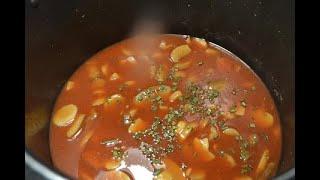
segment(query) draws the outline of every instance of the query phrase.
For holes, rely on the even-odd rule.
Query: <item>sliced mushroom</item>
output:
[[[223,154],[223,159],[226,160],[226,163],[227,161],[230,167],[235,167],[236,165],[237,164],[232,156],[226,153]]]
[[[197,154],[198,155],[200,160],[206,162],[208,162],[214,159],[215,157],[215,155],[209,151],[205,143],[204,142],[206,141],[200,141],[200,139],[196,138],[194,138],[193,142],[193,146],[194,150]]]
[[[208,138],[210,140],[217,139],[219,136],[218,132],[216,128],[212,126],[210,129],[210,132]]]
[[[137,62],[137,61],[134,56],[130,56],[125,59],[120,60],[119,62],[121,65],[128,64],[136,64]]]
[[[184,178],[182,170],[180,168],[173,160],[166,158],[164,161],[166,169],[159,174],[159,175],[154,178],[157,180],[182,180],[186,179]]]
[[[204,139],[200,139],[200,144],[201,142],[202,146],[208,150],[209,148],[209,143],[208,138],[202,138]]]
[[[187,123],[183,129],[181,129],[183,130],[179,132],[179,139],[183,141],[184,140],[188,137],[193,129],[192,125]]]
[[[170,95],[169,100],[171,102],[173,102],[182,96],[182,95],[181,91],[176,91],[174,92]]]
[[[253,112],[253,118],[255,121],[256,125],[262,128],[269,128],[273,126],[274,120],[273,116],[269,113],[261,109],[258,109]]]
[[[148,127],[147,126],[146,122],[145,122],[140,118],[136,118],[138,119],[135,119],[134,123],[132,123],[129,127],[128,131],[129,133],[133,133],[144,130]]]
[[[192,41],[194,42],[199,46],[203,48],[207,48],[207,43],[205,39],[197,38],[193,38]]]
[[[238,116],[243,116],[245,113],[245,109],[246,111],[245,107],[241,106],[237,106],[235,114]]]
[[[124,84],[128,86],[132,86],[136,84],[136,81],[126,81]]]
[[[160,67],[156,70],[155,79],[156,80],[159,82],[162,82],[166,80],[167,76],[167,71],[165,67],[166,66],[158,66]]]
[[[269,163],[268,163],[265,169],[259,178],[259,179],[264,180],[270,178],[271,178],[271,177],[275,170],[276,166],[276,164],[272,162],[271,162]]]
[[[66,126],[72,123],[77,113],[78,109],[76,105],[72,104],[69,104],[62,107],[54,114],[53,119],[53,123],[58,126]]]
[[[79,115],[73,123],[67,132],[67,137],[70,138],[74,136],[80,129],[83,121],[85,117],[85,115],[83,114],[79,114]]]
[[[238,131],[236,129],[232,128],[228,128],[224,130],[223,129],[223,133],[230,136],[239,136],[240,135]]]
[[[83,137],[80,141],[80,148],[83,148],[92,136],[93,135],[93,131],[88,131]]]
[[[104,104],[106,102],[106,98],[99,98],[95,100],[94,100],[92,104],[92,106],[98,106]]]
[[[258,174],[258,175],[264,171],[267,165],[268,159],[269,161],[269,154],[270,156],[269,151],[267,148],[266,150],[264,150],[262,154],[256,170],[256,174]]]
[[[188,55],[191,51],[190,47],[187,45],[181,45],[172,50],[171,54],[170,55],[170,60],[175,63],[179,62],[180,59]]]

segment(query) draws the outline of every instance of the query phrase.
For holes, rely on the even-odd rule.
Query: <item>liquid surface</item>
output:
[[[278,113],[272,98],[262,82],[246,65],[236,58],[201,39],[171,35],[159,35],[148,37],[136,37],[120,42],[101,51],[88,60],[71,76],[58,97],[53,111],[50,129],[50,145],[52,159],[55,167],[71,177],[81,179],[223,179],[267,179],[275,175],[281,153],[281,130]]]

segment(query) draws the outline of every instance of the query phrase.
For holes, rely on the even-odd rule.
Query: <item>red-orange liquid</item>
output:
[[[218,128],[219,138],[209,141],[209,151],[215,154],[215,158],[208,162],[203,162],[197,156],[189,155],[183,149],[177,149],[166,157],[172,160],[179,166],[183,163],[193,169],[199,169],[205,173],[205,179],[235,179],[239,177],[250,177],[254,179],[261,177],[262,172],[257,174],[256,170],[264,150],[269,150],[269,157],[267,163],[276,163],[270,174],[274,175],[279,161],[281,148],[281,130],[279,118],[274,102],[267,89],[258,77],[244,64],[230,55],[212,46],[203,47],[193,39],[187,40],[181,36],[167,35],[161,35],[145,38],[137,37],[120,42],[103,50],[91,58],[76,71],[69,80],[74,83],[70,90],[63,89],[57,99],[53,115],[62,107],[68,104],[74,104],[78,107],[77,115],[82,114],[88,116],[94,112],[98,116],[93,120],[85,119],[82,123],[81,128],[75,136],[68,138],[66,134],[71,125],[60,127],[51,122],[50,137],[50,144],[52,159],[57,168],[71,177],[83,179],[96,177],[99,171],[104,168],[106,161],[112,159],[111,149],[100,143],[105,140],[117,138],[121,140],[125,150],[129,148],[139,148],[140,142],[132,138],[132,134],[128,133],[128,126],[123,123],[123,114],[132,109],[137,109],[136,117],[141,118],[150,127],[155,116],[162,118],[170,111],[159,109],[154,113],[148,104],[138,106],[132,101],[139,91],[159,84],[150,74],[150,66],[162,64],[164,69],[168,70],[175,65],[170,60],[170,54],[175,47],[186,43],[191,48],[191,52],[180,60],[180,62],[192,61],[190,67],[182,70],[186,75],[179,84],[177,89],[184,93],[187,81],[193,81],[200,86],[204,86],[208,81],[225,80],[225,87],[216,101],[224,112],[228,112],[231,106],[240,102],[245,99],[246,103],[244,116],[237,116],[229,120],[223,120],[228,127],[235,128],[243,137],[247,138],[253,134],[257,134],[259,138],[257,144],[249,147],[250,156],[246,163],[240,159],[240,152],[239,143],[234,137],[223,134],[222,130]],[[108,97],[114,94],[120,94],[124,97],[124,101],[106,108],[103,104],[98,106],[92,106],[93,101],[102,97]],[[261,126],[256,122],[253,113],[260,109],[271,114],[273,118],[273,124],[267,127]],[[200,138],[206,137],[210,128],[208,124],[203,130],[198,129],[193,132],[182,142],[177,141],[181,146],[192,147],[192,143],[195,137]],[[219,154],[222,150],[233,157],[236,166],[231,167],[229,162]],[[97,71],[98,78],[102,83],[98,85],[93,85],[94,80],[90,76],[91,71]],[[246,174],[240,174],[243,164],[250,164],[252,170]],[[170,107],[179,107],[180,101],[170,102],[165,98],[164,105]],[[202,119],[192,116],[183,116],[182,120],[198,122]],[[124,63],[120,60],[126,59],[129,55],[136,59],[135,63]],[[134,84],[124,88],[120,92],[119,88],[127,81],[134,81]],[[111,81],[110,77],[113,72],[119,74],[119,79]],[[164,49],[158,48],[161,41],[170,46]],[[207,53],[206,49],[212,49],[219,53],[215,54]],[[108,73],[100,69],[104,65],[108,66]],[[164,85],[172,86],[170,81],[164,81]],[[248,127],[251,122],[255,123],[256,127]],[[87,143],[82,139],[89,137]],[[263,139],[267,136],[268,140]]]

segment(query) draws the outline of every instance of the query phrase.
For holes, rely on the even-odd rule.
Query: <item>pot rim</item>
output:
[[[32,169],[34,171],[42,176],[47,179],[64,180],[65,180],[69,179],[67,178],[62,174],[49,167],[40,161],[38,160],[25,148],[25,161],[26,165]],[[274,178],[276,180],[289,180],[294,177],[295,177],[295,166],[287,171],[279,175]]]

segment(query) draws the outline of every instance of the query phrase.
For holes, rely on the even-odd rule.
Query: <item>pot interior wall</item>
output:
[[[265,1],[261,0],[235,0],[221,1],[213,0],[199,1],[193,0],[159,1],[155,2],[142,0],[134,1],[111,0],[83,1],[43,0],[33,4],[26,0],[26,74],[25,108],[27,114],[37,110],[41,106],[46,113],[40,118],[45,120],[43,129],[35,135],[26,137],[26,145],[28,150],[43,162],[51,167],[50,154],[48,144],[48,124],[52,107],[57,96],[64,83],[73,72],[88,58],[103,48],[130,36],[139,23],[145,20],[162,26],[158,28],[163,33],[188,34],[193,36],[205,38],[233,52],[249,65],[264,81],[274,98],[281,116],[283,133],[283,150],[279,173],[284,172],[290,168],[294,167],[295,152],[294,147],[295,126],[294,107],[294,27],[294,2],[288,0],[284,1],[272,0]],[[26,124],[26,133],[29,128]]]

